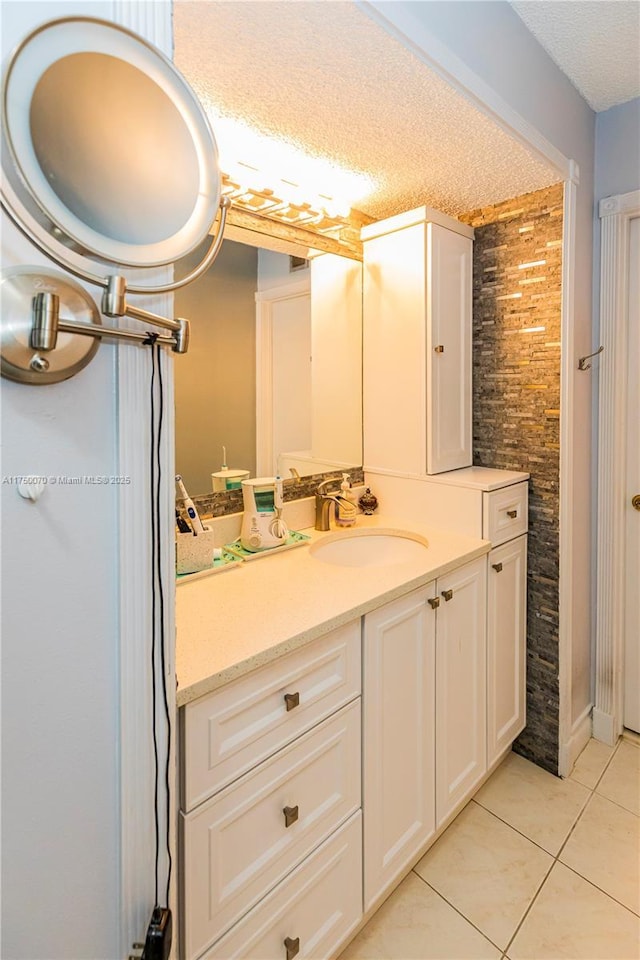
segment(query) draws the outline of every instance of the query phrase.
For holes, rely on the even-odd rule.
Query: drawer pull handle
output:
[[[288,828],[298,820],[299,811],[297,805],[292,807],[286,806],[283,808],[283,812],[285,820],[285,827]]]
[[[454,590],[450,589],[449,590],[445,590],[441,592],[446,602],[450,601],[452,599],[453,595],[453,591]]]
[[[286,704],[286,708],[287,712],[292,710],[299,705],[300,701],[300,696],[298,691],[294,693],[288,693],[284,695],[284,699]]]
[[[443,345],[438,345],[434,348],[434,352],[440,354],[444,353],[445,349]]]
[[[284,941],[284,945],[286,949],[286,960],[293,960],[299,952],[300,945],[300,941],[299,937],[295,938],[286,937]]]
[[[506,512],[508,517],[514,519],[518,516],[518,512],[516,508],[511,510],[507,510]]]
[[[498,573],[502,571],[503,567],[503,566],[502,562],[497,562],[499,563],[492,564],[493,569]]]
[[[430,606],[432,609],[436,609],[439,607],[440,603],[440,599],[439,597],[436,597],[432,598],[428,598],[428,602]]]

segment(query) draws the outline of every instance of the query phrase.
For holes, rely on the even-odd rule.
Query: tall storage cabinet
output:
[[[472,334],[472,229],[434,210],[424,207],[363,227],[364,255],[364,331],[363,336],[365,465],[371,469],[380,469],[415,475],[436,474],[472,464],[471,338]]]

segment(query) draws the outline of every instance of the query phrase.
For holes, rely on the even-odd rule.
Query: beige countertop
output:
[[[313,556],[307,545],[238,564],[232,569],[181,584],[176,593],[176,668],[178,681],[177,704],[182,706],[372,610],[488,552],[491,546],[488,541],[434,530],[424,525],[395,520],[388,516],[358,517],[357,528],[408,530],[427,538],[429,545],[421,558],[384,566],[347,567],[325,562]],[[312,543],[328,535],[311,530],[303,531],[310,535]]]

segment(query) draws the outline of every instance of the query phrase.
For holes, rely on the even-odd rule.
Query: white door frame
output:
[[[595,704],[593,714],[593,736],[608,744],[613,745],[623,728],[624,630],[625,588],[624,584],[626,439],[627,433],[627,370],[630,219],[640,216],[640,189],[600,200],[601,241],[600,343],[605,347],[600,362],[598,484],[597,519],[598,523]]]
[[[132,478],[129,485],[118,489],[119,536],[118,565],[119,610],[119,793],[120,853],[119,888],[120,909],[118,915],[121,957],[130,956],[133,943],[144,939],[154,904],[154,773],[151,735],[151,642],[152,616],[150,588],[152,574],[149,481],[151,350],[126,344],[117,346],[117,434],[119,474]],[[164,387],[164,421],[160,459],[162,472],[161,509],[162,574],[165,587],[165,664],[170,716],[175,717],[175,564],[173,552],[175,492],[174,383],[173,354],[163,349],[161,358]],[[113,0],[113,21],[143,36],[171,59],[173,50],[172,4],[168,1],[150,3],[143,0]],[[176,818],[176,779],[173,775],[169,824],[173,854],[172,887],[170,898],[174,921],[173,956],[177,939],[175,828]],[[166,316],[173,316],[173,295],[137,298],[135,304]],[[162,283],[171,279],[172,271],[165,269],[136,273],[137,282]],[[160,868],[167,868],[161,813]],[[123,318],[118,326],[140,330],[140,324]],[[174,731],[169,770],[175,769],[175,736]],[[161,739],[165,737],[163,713],[158,707]],[[159,898],[164,901],[163,884]]]
[[[256,307],[256,476],[273,476],[277,465],[273,463],[273,310],[275,303],[310,295],[310,275],[275,287],[257,291],[255,295]]]

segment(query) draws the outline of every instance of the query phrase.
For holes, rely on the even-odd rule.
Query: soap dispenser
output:
[[[343,478],[340,489],[341,491],[335,498],[336,507],[335,512],[335,519],[337,527],[350,527],[356,524],[357,509],[353,500],[353,495],[351,491],[350,478],[348,473],[342,473]]]

